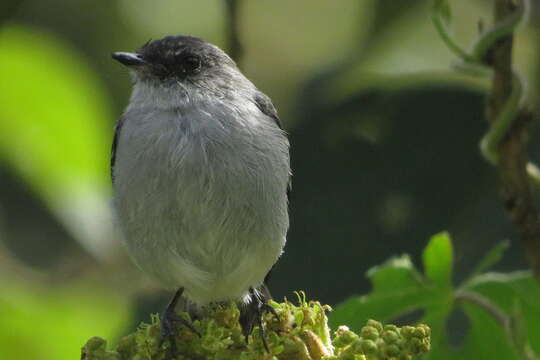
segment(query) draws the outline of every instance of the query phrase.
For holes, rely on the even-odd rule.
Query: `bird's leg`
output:
[[[271,312],[279,321],[279,317],[274,308],[268,305],[267,301],[271,298],[267,288],[265,287],[260,295],[255,292],[254,288],[249,288],[250,302],[240,307],[240,317],[239,321],[242,328],[242,331],[246,339],[246,344],[248,341],[248,337],[251,333],[255,324],[259,325],[259,333],[264,347],[267,352],[270,352],[266,338],[266,329],[263,320],[263,316],[265,312]]]
[[[173,356],[177,353],[176,346],[175,338],[176,332],[175,324],[179,323],[185,326],[195,333],[200,337],[201,335],[199,332],[191,322],[181,317],[176,313],[175,309],[179,300],[183,294],[184,288],[180,287],[176,292],[174,296],[167,306],[162,314],[161,319],[161,332],[160,347],[164,342],[165,340],[169,340],[171,352]]]

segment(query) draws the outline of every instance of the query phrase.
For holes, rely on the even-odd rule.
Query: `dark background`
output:
[[[239,63],[246,75],[273,100],[290,135],[294,176],[291,200],[291,225],[286,249],[269,282],[275,298],[292,297],[293,290],[305,290],[309,297],[334,305],[349,296],[370,291],[364,273],[394,255],[409,253],[418,265],[420,252],[432,234],[447,229],[455,239],[456,281],[466,276],[483,252],[504,239],[511,239],[511,248],[499,266],[502,271],[526,267],[519,244],[499,202],[496,172],[479,156],[478,143],[486,128],[483,118],[484,94],[489,81],[456,74],[450,69],[455,60],[439,40],[431,24],[428,2],[415,0],[327,1],[318,0],[284,1],[240,1],[238,28],[244,51]],[[127,71],[109,58],[112,51],[131,51],[150,39],[169,34],[190,34],[202,37],[226,49],[228,20],[222,1],[176,1],[4,0],[0,6],[0,283],[0,353],[28,358],[39,353],[42,359],[68,359],[77,356],[79,344],[92,335],[117,338],[163,307],[168,296],[131,264],[115,234],[109,210],[108,156],[114,122],[127,103],[131,85]],[[527,81],[530,103],[536,109],[540,69],[540,6],[533,0],[528,23],[517,31],[515,65]],[[471,43],[480,17],[489,25],[491,1],[455,1],[454,25],[459,41]],[[540,158],[540,143],[535,130],[531,138],[532,158]]]

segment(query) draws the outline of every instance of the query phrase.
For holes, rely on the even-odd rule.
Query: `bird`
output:
[[[165,288],[177,291],[162,315],[162,339],[169,339],[174,346],[175,324],[180,323],[198,333],[192,322],[178,316],[175,310],[181,298],[194,315],[206,305],[234,301],[240,308],[239,322],[246,339],[257,324],[267,350],[262,319],[263,313],[274,310],[267,304],[271,296],[266,284],[270,272],[283,251],[289,226],[288,201],[291,182],[289,142],[272,101],[243,75],[236,63],[220,48],[200,38],[186,35],[178,35],[150,41],[134,52],[115,52],[111,56],[130,70],[133,85],[129,103],[115,125],[111,157],[111,169],[114,210],[127,252],[138,267]]]

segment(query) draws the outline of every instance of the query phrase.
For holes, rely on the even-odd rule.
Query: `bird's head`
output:
[[[196,37],[179,35],[181,36],[168,36],[158,40],[150,41],[135,52],[116,52],[112,54],[113,58],[131,69],[136,87],[158,89],[179,94],[183,96],[192,97],[196,95],[212,93],[221,97],[225,97],[239,91],[250,89],[252,85],[241,73],[234,62],[226,53],[216,46]]]

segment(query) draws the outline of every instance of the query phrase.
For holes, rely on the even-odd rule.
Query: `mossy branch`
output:
[[[370,319],[358,334],[343,326],[339,327],[332,338],[328,325],[326,313],[331,310],[329,306],[312,301],[307,302],[302,294],[299,294],[299,304],[295,305],[287,300],[282,303],[270,302],[279,316],[279,321],[271,314],[264,316],[270,353],[265,350],[259,335],[259,328],[255,328],[247,344],[238,323],[239,313],[238,308],[233,304],[226,306],[215,306],[207,308],[202,319],[193,322],[203,336],[199,337],[186,327],[179,326],[176,338],[177,355],[171,356],[169,343],[160,344],[160,326],[159,315],[152,316],[151,324],[143,324],[132,334],[126,336],[120,340],[115,349],[108,350],[106,341],[98,337],[90,338],[82,349],[81,360],[163,360],[168,359],[185,360],[189,359],[250,360],[388,360],[392,359],[409,360],[428,351],[430,347],[430,328],[424,325],[398,327],[394,325],[385,325]],[[183,312],[181,316],[189,316]]]

